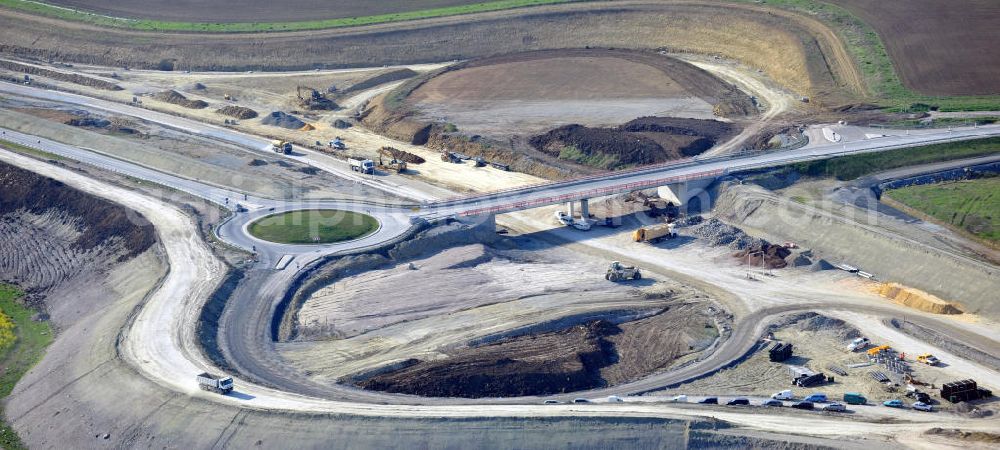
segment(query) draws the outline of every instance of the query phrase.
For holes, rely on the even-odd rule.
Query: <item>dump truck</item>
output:
[[[928,353],[917,356],[917,361],[929,365],[934,366],[939,364],[940,360],[931,354]]]
[[[615,282],[628,279],[638,280],[641,279],[641,273],[639,269],[633,266],[624,266],[619,261],[615,261],[610,264],[605,276],[606,280]]]
[[[641,227],[633,232],[633,238],[635,242],[644,242],[655,243],[667,239],[672,239],[677,237],[674,224],[670,223],[666,223],[647,227]]]
[[[292,143],[281,140],[273,140],[271,146],[273,151],[277,153],[290,154],[292,153]]]
[[[224,395],[230,393],[233,389],[233,381],[232,377],[214,375],[206,372],[197,375],[197,379],[200,389]]]
[[[365,174],[374,174],[375,165],[373,161],[368,159],[361,160],[352,158],[349,158],[348,162],[351,168],[351,170]]]

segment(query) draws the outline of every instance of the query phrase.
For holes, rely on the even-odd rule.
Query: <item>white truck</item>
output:
[[[233,390],[233,381],[232,377],[214,375],[206,372],[197,375],[197,380],[200,388],[203,390],[225,395],[229,393]]]
[[[369,159],[361,160],[350,158],[348,162],[351,168],[351,170],[365,174],[374,174],[375,165],[374,161]]]
[[[860,337],[855,339],[847,346],[847,350],[851,352],[856,351],[864,350],[870,343],[869,339],[865,337]]]
[[[777,400],[790,400],[794,399],[793,391],[789,390],[784,390],[779,392],[778,392],[771,395],[771,398]]]

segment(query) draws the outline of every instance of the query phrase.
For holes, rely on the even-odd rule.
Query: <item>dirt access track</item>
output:
[[[664,48],[672,51],[719,55],[761,70],[796,93],[839,105],[864,91],[858,69],[834,32],[814,18],[760,6],[694,1],[661,2],[622,1],[573,3],[343,29],[261,34],[154,33],[103,28],[0,9],[0,53],[67,62],[154,69],[163,65],[179,70],[309,69],[319,67],[350,67],[448,61],[540,49],[592,47],[637,48]]]
[[[405,107],[418,110],[418,120],[443,120],[454,124],[465,134],[523,134],[543,132],[562,125],[612,126],[643,116],[665,116],[689,118],[713,119],[715,106],[725,116],[741,117],[754,110],[750,98],[714,76],[685,62],[650,52],[598,49],[572,49],[528,52],[483,59],[452,66],[421,84],[406,97]]]
[[[387,0],[361,2],[352,0],[286,0],[279,2],[261,0],[241,1],[236,9],[231,0],[134,0],[115,1],[111,3],[99,0],[50,0],[46,3],[118,17],[171,21],[218,23],[304,21],[378,15],[479,3],[483,0]]]
[[[885,1],[856,0],[825,0],[844,7],[874,28],[885,45],[899,75],[906,86],[921,93],[933,95],[1000,95],[1000,79],[996,75],[1000,70],[1000,48],[996,45],[1000,36],[996,21],[1000,14],[1000,2],[993,0],[951,0],[946,2],[935,0]]]

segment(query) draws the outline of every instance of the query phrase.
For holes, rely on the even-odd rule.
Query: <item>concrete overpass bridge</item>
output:
[[[906,134],[846,142],[813,145],[794,150],[766,152],[709,158],[691,158],[629,170],[601,174],[498,191],[485,194],[459,197],[435,202],[425,202],[415,216],[431,220],[452,217],[463,217],[493,215],[564,203],[573,210],[578,203],[583,217],[587,217],[589,199],[655,188],[667,188],[679,204],[687,204],[690,199],[703,194],[706,187],[719,178],[735,172],[776,167],[796,163],[829,159],[834,157],[878,152],[910,147],[975,139],[1000,135],[1000,125],[963,128],[911,131]]]

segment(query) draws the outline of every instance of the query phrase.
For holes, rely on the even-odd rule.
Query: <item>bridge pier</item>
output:
[[[690,213],[696,213],[704,211],[711,208],[711,199],[706,190],[711,184],[715,182],[715,178],[702,179],[680,182],[658,187],[657,192],[659,197],[677,206],[683,211]]]
[[[580,218],[586,219],[590,217],[589,208],[589,199],[579,199],[580,211]],[[569,217],[575,218],[577,210],[576,201],[567,202],[567,210]]]

